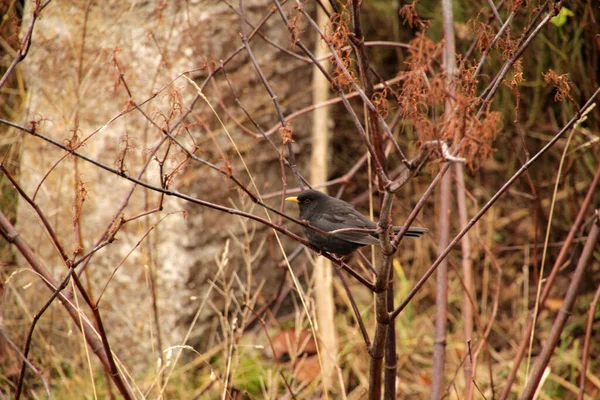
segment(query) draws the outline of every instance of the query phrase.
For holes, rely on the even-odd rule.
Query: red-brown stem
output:
[[[431,391],[430,399],[435,400],[441,399],[443,395],[447,321],[448,313],[448,259],[444,258],[437,269],[436,280],[436,308]],[[445,102],[445,113],[444,118],[447,126],[454,126],[451,122],[455,117],[454,111],[456,94],[455,85],[456,64],[453,9],[451,0],[441,0],[444,36],[444,58],[443,68],[447,76],[446,89],[449,95]],[[450,240],[451,218],[451,191],[452,183],[451,174],[445,174],[441,181],[440,190],[438,251],[447,247]],[[457,130],[446,133],[459,139]]]
[[[361,84],[366,97],[371,99],[374,92],[373,84],[370,77],[370,66],[369,61],[364,44],[364,37],[361,22],[361,7],[362,1],[356,0],[352,0],[350,7],[351,13],[353,31],[354,35],[351,39],[352,44],[355,49]],[[384,397],[387,399],[396,399],[396,394],[395,386],[396,380],[396,352],[395,331],[393,323],[388,323],[384,353],[385,357],[384,386]],[[386,159],[384,149],[384,140],[378,120],[380,118],[379,111],[366,106],[368,120],[369,132],[378,162],[381,166],[384,174],[387,174]],[[393,268],[389,268],[389,272],[385,275],[388,282],[386,290],[387,303],[386,306],[386,314],[393,310]],[[384,182],[378,179],[378,187],[380,191],[384,191]]]
[[[346,279],[344,275],[340,271],[338,268],[334,268],[335,271],[342,283],[350,302],[362,335],[365,342],[367,348],[371,347],[371,343],[365,326],[361,316]]]
[[[31,44],[34,28],[37,20],[40,16],[41,12],[52,0],[47,0],[42,4],[39,2],[34,2],[35,6],[32,13],[32,17],[31,22],[28,28],[22,36],[23,38],[20,45],[15,57],[12,62],[6,70],[4,74],[0,80],[0,88],[3,87],[6,82],[18,64],[26,57]]]
[[[588,318],[586,326],[586,330],[584,342],[584,346],[582,352],[581,371],[579,387],[579,391],[578,395],[577,400],[583,400],[584,398],[586,381],[586,376],[591,339],[592,330],[596,308],[597,304],[600,299],[600,285],[599,285],[592,301],[590,304],[588,312]]]
[[[67,255],[65,250],[49,222],[44,216],[41,209],[39,207],[25,192],[3,164],[0,163],[0,170],[10,181],[19,194],[34,210],[39,217],[42,223],[46,229],[52,241],[62,258],[65,263],[69,264],[72,262]]]
[[[600,165],[599,163],[589,189],[579,209],[580,210],[572,226],[554,263],[552,270],[546,280],[540,296],[540,305],[544,305],[560,269],[566,258],[571,245],[576,235],[579,230],[587,209],[596,191],[597,186],[600,181]],[[513,359],[513,366],[508,376],[505,381],[505,385],[499,397],[500,400],[506,400],[510,394],[510,390],[525,354],[531,334],[535,317],[532,313],[529,317],[526,329],[524,331],[516,353]],[[543,307],[538,307],[538,315],[541,311]]]
[[[297,399],[291,387],[283,372],[283,369],[278,358],[277,353],[275,349],[266,324],[263,318],[247,304],[242,304],[246,308],[254,315],[255,319],[259,321],[263,328],[263,330],[266,336],[272,351],[274,360],[277,365],[278,372],[279,372],[290,395],[293,399]]]
[[[447,300],[448,292],[448,261],[445,257],[437,269],[436,282],[436,308],[432,376],[432,383],[430,399],[437,400],[442,398],[444,385],[444,372],[446,340],[446,334],[448,306]],[[440,187],[439,220],[439,230],[438,249],[444,249],[448,244],[450,239],[451,201],[451,174],[446,174],[442,179]]]
[[[250,45],[250,43],[246,35],[245,22],[244,24],[245,16],[243,5],[243,0],[238,0],[239,7],[241,38],[244,46],[256,71],[259,76],[262,83],[272,100],[282,127],[286,126],[285,117],[281,109],[278,98],[268,81],[256,59]],[[291,168],[297,180],[298,185],[302,188],[304,188],[304,182],[298,171],[295,160],[295,156],[292,147],[292,142],[291,140],[283,144],[287,146],[288,152],[288,157]]]
[[[481,95],[484,99],[477,113],[478,118],[484,110],[486,110],[491,100],[496,93],[504,79],[514,64],[521,56],[527,47],[546,25],[550,22],[551,18],[558,14],[563,1],[554,2],[552,6],[553,8],[535,28],[533,28],[533,20],[528,29],[522,36],[521,40],[517,49],[502,67],[500,71],[488,87]],[[540,12],[534,21],[541,15],[543,8],[540,8]]]
[[[131,395],[127,390],[128,388],[124,382],[115,362],[109,343],[107,335],[100,313],[97,303],[95,304],[84,288],[77,274],[73,274],[73,279],[80,293],[93,313],[97,328],[108,363],[108,371],[122,394],[124,391],[127,393],[124,397]]]
[[[558,313],[548,337],[532,369],[529,379],[521,396],[522,400],[532,399],[539,385],[540,380],[548,364],[572,310],[580,284],[584,277],[600,236],[600,209],[597,209],[594,223],[589,234],[576,268],[571,280],[561,308]]]
[[[117,369],[112,367],[115,361],[111,362],[107,353],[107,349],[104,345],[97,337],[93,326],[85,319],[81,319],[78,311],[74,305],[74,298],[61,292],[62,285],[57,282],[41,260],[37,256],[28,244],[15,229],[3,213],[0,212],[0,228],[13,245],[15,246],[28,263],[43,279],[43,281],[54,293],[50,300],[46,304],[37,314],[41,315],[57,296],[75,323],[75,324],[84,334],[85,340],[96,355],[113,380],[121,394],[126,399],[134,398],[123,378]],[[22,379],[20,377],[15,396],[15,400],[20,397],[22,385]],[[36,314],[30,330],[31,333],[39,318]],[[26,358],[29,348],[23,350]],[[72,277],[72,274],[73,269],[69,269],[69,273]]]
[[[396,393],[397,360],[396,348],[395,325],[394,321],[391,321],[387,326],[387,336],[385,346],[385,358],[384,362],[385,366],[384,373],[384,399],[396,399]],[[394,293],[393,268],[390,268],[389,284],[387,290],[387,309],[389,313],[394,310]]]
[[[541,149],[526,163],[519,168],[490,199],[449,244],[415,285],[410,292],[390,316],[391,318],[395,318],[408,304],[454,247],[462,238],[478,221],[513,183],[534,163],[555,144],[580,118],[579,112]],[[419,206],[421,199],[410,215],[404,227],[394,239],[394,242],[406,232],[420,210]],[[586,110],[594,102],[596,97],[600,94],[600,86],[593,93],[581,109]],[[449,166],[445,165],[438,174],[424,195],[433,187],[438,177],[446,172]]]
[[[390,229],[389,223],[394,195],[395,194],[386,191],[383,198],[379,224],[379,229],[384,232],[380,237],[382,257],[377,272],[377,276],[375,284],[375,298],[376,328],[372,346],[369,349],[370,358],[369,379],[369,393],[368,398],[371,400],[380,400],[382,392],[382,372],[383,360],[385,352],[385,345],[390,321],[387,301],[388,297],[387,289],[389,284],[389,278],[393,257],[395,250],[391,244],[389,233]]]
[[[352,0],[350,6],[353,30],[354,35],[351,38],[351,42],[356,51],[357,62],[361,84],[364,91],[365,96],[370,99],[372,98],[374,91],[370,75],[369,59],[365,50],[363,30],[361,24],[361,7],[362,1],[358,0]],[[378,123],[379,114],[377,109],[372,109],[366,106],[368,117],[369,130],[376,156],[385,173],[387,172],[382,133]],[[379,191],[383,190],[383,182],[379,180]]]
[[[374,149],[367,136],[366,132],[348,99],[344,91],[334,80],[327,70],[322,65],[317,62],[315,57],[312,53],[300,39],[296,38],[294,44],[300,48],[315,64],[315,65],[332,84],[333,88],[341,99],[353,122],[361,136],[371,156],[378,176],[385,186],[389,185],[389,180],[383,169]],[[304,9],[300,7],[300,10],[307,20],[329,47],[338,66],[344,73],[360,96],[366,106],[371,109],[376,110],[370,99],[365,96],[363,92],[354,81],[335,50],[316,23]],[[278,0],[273,0],[278,10],[281,17],[288,29],[292,28]],[[382,117],[378,114],[378,122],[385,126],[385,122]],[[389,133],[390,138],[393,137],[390,131]]]
[[[469,235],[465,235],[461,241],[463,281],[464,285],[463,307],[462,312],[464,339],[465,343],[473,339],[473,281],[471,251],[471,244]],[[466,202],[464,174],[463,164],[457,163],[453,166],[456,178],[456,195],[460,229],[462,229],[468,224],[468,215]],[[467,357],[464,364],[465,386],[465,392],[464,396],[465,400],[471,400],[473,396],[473,388],[472,384],[473,368],[475,361],[475,357]]]

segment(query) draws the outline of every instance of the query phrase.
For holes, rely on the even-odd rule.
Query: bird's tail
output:
[[[428,229],[419,227],[410,227],[406,233],[405,236],[409,237],[418,238],[428,232]],[[397,233],[404,227],[402,226],[394,226],[393,229],[395,233]]]

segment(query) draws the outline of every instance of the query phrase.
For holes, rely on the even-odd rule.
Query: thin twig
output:
[[[588,191],[581,204],[578,213],[556,258],[552,268],[545,282],[540,298],[539,304],[544,305],[552,289],[561,267],[568,255],[570,247],[574,240],[580,228],[589,206],[600,182],[600,163],[597,168]],[[513,358],[513,366],[507,377],[504,381],[505,385],[500,395],[499,400],[506,400],[510,394],[511,387],[517,374],[526,351],[530,336],[534,326],[535,315],[532,313],[529,318],[528,322],[518,346],[516,353]],[[592,97],[592,99],[598,94],[598,90]],[[541,312],[541,307],[539,307],[537,312]],[[588,108],[584,106],[583,109]]]
[[[371,342],[369,338],[368,333],[365,327],[364,322],[355,301],[346,279],[342,273],[336,267],[335,270],[342,283],[347,295],[354,313],[366,346],[368,349],[371,345]]]
[[[577,296],[577,292],[592,258],[600,236],[600,209],[595,209],[595,220],[594,222],[574,273],[571,279],[561,307],[555,320],[547,339],[545,341],[541,351],[537,358],[525,387],[521,396],[522,400],[532,399],[536,392],[541,379],[553,353],[563,330],[570,315]]]
[[[587,370],[591,345],[591,340],[593,328],[593,324],[595,319],[596,307],[600,299],[600,286],[599,284],[592,301],[589,306],[585,335],[584,344],[581,357],[581,368],[579,384],[579,391],[577,400],[583,400],[585,395],[587,378]]]
[[[509,187],[533,164],[545,153],[579,120],[581,115],[578,113],[541,149],[526,163],[517,171],[511,177],[490,199],[449,244],[417,283],[402,302],[391,315],[391,318],[395,318],[406,306],[420,289],[437,268],[442,261],[450,252],[461,239],[479,220]],[[596,97],[600,94],[600,87],[598,87],[581,109],[585,110],[591,106],[594,102]],[[415,210],[413,210],[404,227],[397,236],[400,236],[408,230],[408,228],[416,216]],[[448,169],[443,167],[438,176]]]
[[[287,389],[290,395],[294,399],[296,399],[296,396],[283,372],[283,368],[280,364],[278,357],[271,338],[269,333],[265,322],[263,318],[257,313],[247,304],[243,304],[243,307],[247,309],[254,315],[255,319],[259,321],[263,328],[263,330],[266,336],[274,356],[273,357],[277,365],[277,369],[282,378]]]

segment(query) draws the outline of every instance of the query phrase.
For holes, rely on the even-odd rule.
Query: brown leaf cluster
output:
[[[411,27],[420,26],[418,27],[425,28],[428,24],[422,20],[417,14],[415,4],[416,4],[416,0],[409,4],[405,5],[401,8],[399,12],[400,16],[406,24],[407,24]]]
[[[403,84],[397,99],[401,114],[405,120],[410,121],[417,132],[421,140],[429,140],[432,138],[437,138],[435,131],[435,125],[430,119],[430,113],[435,106],[438,100],[443,100],[443,98],[436,100],[435,97],[440,95],[439,90],[439,84],[432,81],[428,76],[428,72],[431,64],[434,60],[434,54],[439,54],[442,46],[433,42],[425,34],[421,33],[410,43],[415,48],[410,51],[409,56],[406,61],[408,67],[407,71],[400,72],[399,76],[403,78]]]
[[[550,69],[547,73],[542,73],[545,82],[554,85],[556,92],[554,98],[554,100],[558,102],[562,102],[566,99],[568,99],[573,103],[575,103],[574,99],[570,96],[571,88],[570,80],[568,74],[558,75],[554,70]]]
[[[350,28],[348,26],[349,17],[347,7],[345,6],[340,8],[340,12],[332,14],[331,19],[331,27],[325,32],[326,39],[332,46],[343,64],[343,69],[332,56],[330,60],[333,67],[333,85],[343,89],[348,89],[353,80],[357,81],[356,71],[354,65],[354,59],[352,56],[352,49],[346,45],[351,41],[350,35],[352,35]],[[351,76],[349,76],[344,70],[345,68]]]
[[[294,142],[293,137],[292,139],[293,132],[288,121],[286,124],[279,129],[281,134],[283,145],[286,145],[287,143]]]
[[[303,31],[303,21],[302,14],[300,6],[294,6],[294,15],[289,19],[288,28],[290,35],[290,39],[293,44],[298,42],[299,38]]]
[[[460,156],[466,158],[470,169],[476,169],[493,151],[492,144],[497,135],[500,119],[500,113],[487,110],[478,111],[482,101],[476,94],[477,81],[473,76],[473,68],[464,71],[452,80],[437,68],[440,63],[442,43],[435,43],[421,33],[411,44],[414,48],[407,60],[408,70],[400,74],[404,78],[398,101],[403,118],[412,124],[418,135],[421,144],[434,140],[442,140],[452,146],[458,146]],[[453,107],[450,119],[442,116],[447,106]],[[453,95],[449,95],[449,88],[453,88]]]
[[[381,117],[385,119],[388,115],[390,110],[389,105],[388,97],[390,94],[390,88],[386,87],[379,91],[375,91],[371,97],[371,101],[376,108],[378,113]]]

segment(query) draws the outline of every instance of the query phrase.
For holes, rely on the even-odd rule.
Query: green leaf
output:
[[[550,22],[554,24],[555,26],[560,27],[561,27],[566,24],[567,20],[567,16],[568,17],[576,15],[569,9],[565,7],[561,7],[561,9],[558,15],[552,18],[551,18]]]

